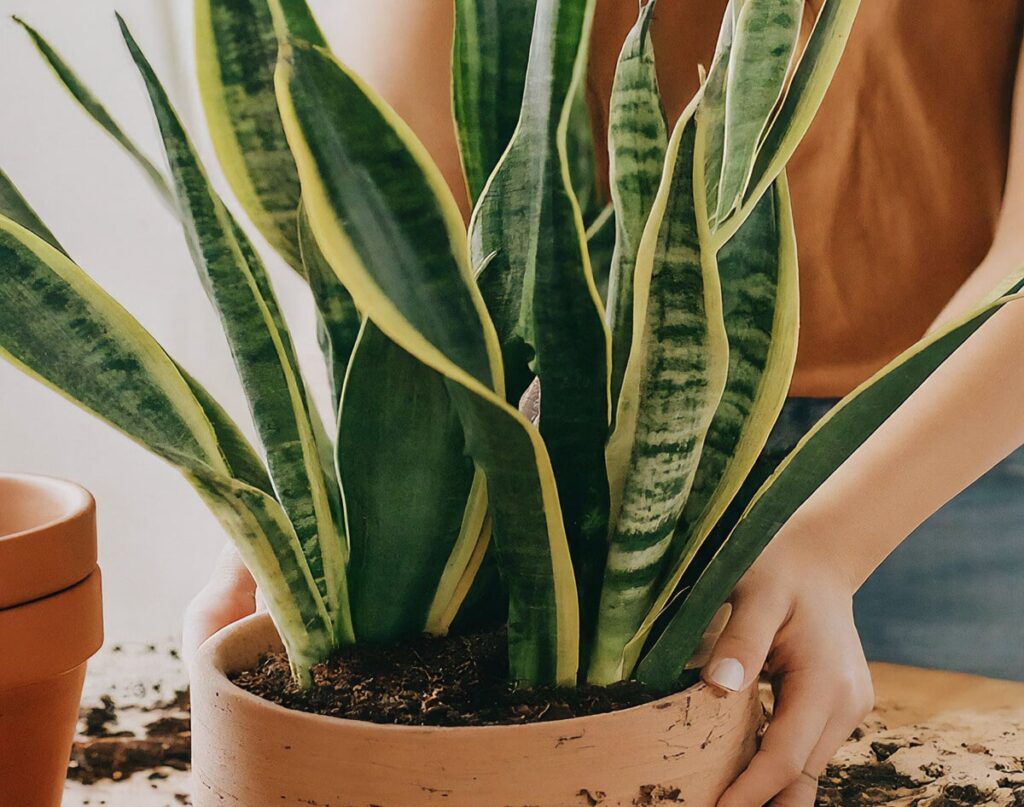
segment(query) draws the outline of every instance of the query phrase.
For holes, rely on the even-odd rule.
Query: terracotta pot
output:
[[[763,712],[755,691],[723,698],[701,685],[653,703],[609,714],[521,726],[448,728],[380,725],[319,716],[289,710],[261,699],[231,684],[226,675],[252,666],[264,652],[282,648],[270,618],[258,614],[211,638],[198,655],[192,667],[193,797],[196,807],[233,804],[255,807],[309,806],[330,807],[417,807],[422,804],[455,807],[549,807],[686,803],[687,807],[709,807],[752,757]]]
[[[85,673],[86,661],[102,644],[101,584],[96,559],[95,505],[90,494],[72,483],[41,477],[0,475],[0,805],[23,807],[56,807],[60,805]]]

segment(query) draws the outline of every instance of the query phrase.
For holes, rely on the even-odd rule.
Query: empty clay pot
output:
[[[21,807],[59,807],[76,723],[87,660],[102,644],[101,585],[96,559],[95,505],[90,494],[75,484],[45,477],[0,475],[0,804]]]
[[[307,714],[275,705],[233,686],[226,675],[254,666],[262,653],[282,649],[270,617],[258,614],[217,634],[202,649],[192,665],[193,799],[197,807],[232,804],[254,807],[317,805],[321,807],[416,807],[433,804],[451,807],[550,807],[684,803],[689,807],[710,807],[752,757],[763,715],[756,690],[721,698],[702,684],[659,701],[613,713],[530,725],[450,728],[380,725]]]

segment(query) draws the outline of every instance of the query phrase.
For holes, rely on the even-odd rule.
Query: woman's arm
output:
[[[789,807],[813,805],[817,778],[835,751],[872,706],[871,683],[852,616],[852,595],[880,563],[924,520],[1024,442],[1024,372],[1020,352],[1024,341],[1024,301],[1008,304],[940,367],[792,517],[740,582],[732,599],[733,613],[705,668],[705,679],[730,691],[753,685],[764,667],[772,677],[777,696],[775,717],[752,764],[723,797],[721,807],[757,807],[768,802]],[[1004,202],[994,243],[987,258],[949,305],[939,322],[961,316],[987,296],[1008,275],[1024,269],[1024,58],[1022,54],[1015,105],[1011,155]]]

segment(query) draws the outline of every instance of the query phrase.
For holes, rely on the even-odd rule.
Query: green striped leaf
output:
[[[326,362],[335,410],[339,403],[346,373],[361,325],[361,319],[354,302],[322,255],[313,236],[301,204],[298,221],[299,244],[304,274],[307,278],[317,309],[317,337]]]
[[[659,594],[641,626],[627,646],[625,670],[630,673],[652,627],[676,591],[683,576],[699,550],[740,489],[763,448],[785,400],[791,380],[796,355],[799,312],[797,252],[789,194],[784,172],[733,238],[718,254],[729,355],[728,381],[709,430],[691,491],[672,540]]]
[[[301,687],[311,684],[310,669],[328,658],[336,647],[330,619],[292,525],[278,502],[266,493],[193,464],[179,461],[190,481],[232,538],[243,562],[251,572],[284,643],[294,676]]]
[[[626,38],[618,61],[611,94],[609,118],[609,179],[615,211],[616,236],[610,276],[607,316],[612,338],[611,392],[613,406],[617,400],[629,355],[633,328],[633,277],[640,240],[658,189],[664,165],[668,134],[657,78],[650,27],[657,0],[652,0],[641,8],[638,21]]]
[[[726,383],[729,351],[723,317],[721,292],[714,252],[708,248],[710,237],[703,194],[695,194],[695,188],[703,188],[698,130],[692,116],[698,97],[675,127],[667,152],[668,170],[651,212],[638,255],[635,279],[633,345],[616,413],[616,426],[607,450],[612,496],[612,524],[594,650],[587,680],[600,685],[624,679],[623,651],[649,610],[675,528],[691,488],[705,439]]]
[[[66,255],[67,253],[50,230],[46,226],[4,171],[0,168],[0,215],[5,217],[26,228],[41,238],[53,247]]]
[[[475,477],[474,463],[466,456],[461,424],[451,402],[444,376],[423,364],[384,335],[371,321],[365,322],[346,381],[339,426],[338,465],[345,496],[350,553],[348,576],[356,638],[361,641],[386,642],[415,636],[427,630],[427,618],[438,596],[447,608],[477,545],[486,509],[486,497],[478,484],[468,515],[467,506]]]
[[[702,573],[670,622],[637,668],[637,679],[653,687],[671,687],[679,680],[708,623],[752,563],[798,508],[855,452],[925,380],[1002,306],[1019,298],[1024,282],[1017,279],[1004,295],[917,343],[869,380],[844,398],[807,434],[760,489],[723,545]]]
[[[511,678],[524,683],[574,683],[578,662],[578,613],[572,571],[550,463],[539,435],[522,416],[505,402],[501,358],[494,330],[472,277],[461,216],[442,175],[411,131],[379,97],[325,52],[300,44],[282,46],[277,75],[278,104],[302,183],[303,198],[311,228],[322,251],[359,306],[390,340],[443,376],[463,426],[467,451],[486,476],[498,558],[509,584],[509,646]]]
[[[715,230],[719,187],[722,171],[724,152],[726,105],[726,83],[734,33],[736,0],[730,0],[724,15],[711,68],[703,85],[703,95],[698,116],[707,133],[704,139],[704,164],[705,190],[712,229]]]
[[[286,0],[282,3],[265,0],[196,0],[196,32],[198,71],[201,94],[216,154],[237,197],[259,230],[297,272],[307,278],[316,304],[318,337],[325,359],[333,391],[332,400],[337,407],[348,359],[361,323],[351,299],[332,271],[327,271],[302,220],[298,177],[284,135],[274,97],[273,74],[277,53],[275,23],[297,38],[319,45],[327,45],[304,0]]]
[[[260,232],[293,268],[301,273],[303,267],[298,243],[297,216],[300,195],[298,179],[277,112],[273,84],[273,69],[277,54],[277,39],[267,0],[194,0],[196,59],[200,93],[212,142],[224,173],[236,197]]]
[[[233,477],[266,492],[272,492],[272,487],[264,465],[236,425],[222,408],[197,380],[176,364],[178,371],[189,386],[215,432],[221,452]],[[60,252],[67,253],[6,175],[0,169],[0,216],[4,216],[38,236]]]
[[[144,171],[164,201],[172,210],[176,209],[175,200],[163,174],[143,153],[112,117],[104,106],[50,44],[33,28],[18,17],[14,17],[15,22],[22,26],[35,46],[62,84],[88,115],[116,141],[135,161]]]
[[[602,193],[594,133],[594,125],[590,108],[587,84],[586,80],[580,80],[575,86],[566,127],[566,157],[571,184],[584,221],[591,221],[599,215],[608,201]],[[589,36],[582,42],[580,57],[585,65],[588,61]]]
[[[336,624],[339,641],[352,640],[345,581],[343,541],[332,504],[332,487],[323,467],[312,420],[316,416],[309,403],[289,335],[263,267],[251,244],[213,191],[192,146],[154,72],[120,18],[124,38],[147,87],[173,174],[186,237],[201,279],[221,319],[267,459],[276,492],[293,525],[321,593]]]
[[[741,202],[749,179],[757,147],[782,93],[798,39],[804,0],[746,0],[738,9],[730,52],[726,83],[723,157],[715,220],[721,222]]]
[[[537,0],[454,0],[455,22],[452,63],[452,88],[453,108],[463,167],[471,201],[475,203],[508,144],[518,122]]]
[[[590,264],[580,210],[570,182],[566,141],[573,96],[586,68],[585,52],[594,10],[593,0],[539,0],[523,104],[517,132],[478,202],[471,225],[471,248],[474,265],[494,255],[477,279],[501,340],[508,400],[516,403],[534,376],[540,377],[545,401],[539,426],[552,460],[584,616],[591,617],[595,611],[606,546],[608,491],[602,456],[609,425],[609,337]],[[583,625],[583,636],[589,636],[591,626]]]
[[[588,226],[586,230],[587,249],[590,257],[594,282],[603,303],[607,302],[617,227],[614,207],[613,203],[608,203],[601,212]]]
[[[739,209],[726,221],[721,218],[714,238],[719,246],[731,238],[766,190],[784,168],[807,131],[823,99],[844,51],[860,4],[860,0],[825,0],[793,75],[784,99],[759,147],[745,195]]]
[[[181,469],[223,521],[258,582],[300,674],[328,655],[334,642],[330,622],[281,507],[266,492],[241,481],[245,467],[231,468],[223,456],[248,456],[250,462],[259,462],[237,428],[196,384],[184,374],[150,335],[125,311],[68,258],[28,230],[4,216],[0,221],[0,353],[22,370]],[[217,422],[210,423],[209,411],[216,412]],[[226,436],[231,443],[217,442]]]

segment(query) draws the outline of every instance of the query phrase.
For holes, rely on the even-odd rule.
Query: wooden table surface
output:
[[[1024,683],[1005,682],[966,675],[883,664],[872,664],[877,698],[876,710],[839,753],[823,782],[819,803],[823,805],[873,805],[955,807],[968,804],[1006,805],[1012,807],[1024,806]],[[92,663],[83,705],[96,706],[105,694],[116,703],[117,720],[109,729],[130,731],[142,737],[145,726],[160,717],[160,706],[185,685],[185,674],[170,642],[153,645],[134,645],[105,649]],[[188,773],[171,769],[139,772],[122,781],[101,780],[89,785],[69,780],[63,807],[179,807],[190,803]]]

